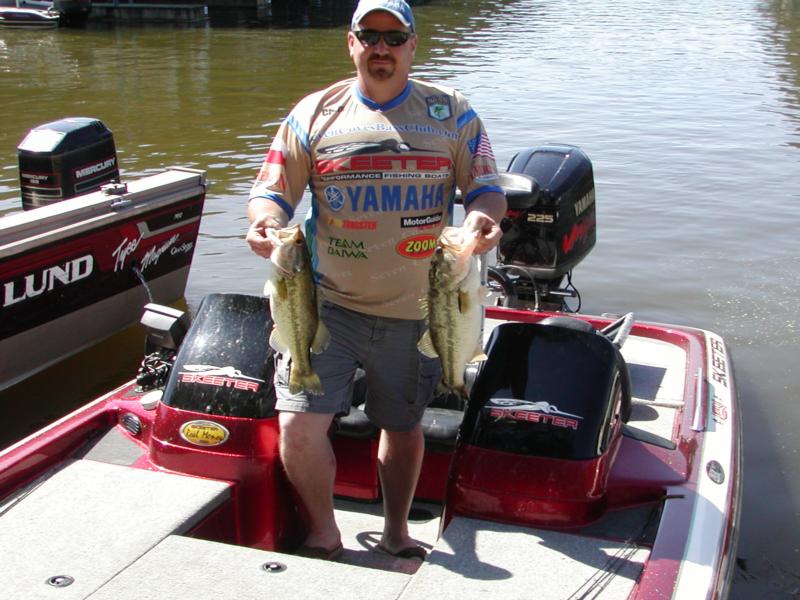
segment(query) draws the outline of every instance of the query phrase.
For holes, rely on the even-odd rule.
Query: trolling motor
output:
[[[523,150],[514,156],[506,172],[500,175],[500,182],[506,194],[508,205],[507,213],[500,223],[503,235],[497,249],[497,264],[488,268],[488,285],[499,306],[540,310],[576,312],[580,309],[580,296],[571,280],[571,271],[593,248],[596,238],[595,188],[591,161],[581,149],[567,145],[549,145]],[[572,309],[566,304],[569,298],[577,298],[578,306]]]

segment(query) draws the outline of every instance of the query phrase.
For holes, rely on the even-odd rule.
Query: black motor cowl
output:
[[[215,415],[250,418],[264,418],[274,416],[275,393],[272,383],[274,371],[274,352],[268,343],[268,334],[272,327],[268,300],[263,297],[238,294],[210,294],[204,298],[190,329],[182,343],[169,377],[162,400],[165,405],[179,409]]]
[[[593,249],[596,239],[595,191],[592,165],[587,155],[578,147],[566,145],[552,145],[525,149],[515,155],[502,179],[508,202],[508,211],[500,226],[504,233],[498,248],[498,264],[519,266],[536,279],[558,280],[582,260]]]
[[[79,117],[72,117],[41,125],[31,130],[18,146],[18,155],[23,209],[27,210],[47,205],[97,190],[104,184],[119,179],[119,170],[112,132],[98,119]]]

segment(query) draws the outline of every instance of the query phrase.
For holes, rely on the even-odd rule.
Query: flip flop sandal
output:
[[[338,545],[331,549],[315,546],[301,545],[295,553],[295,555],[307,558],[312,558],[322,560],[334,561],[341,557],[343,550],[343,546],[340,542]]]
[[[424,561],[427,556],[427,552],[423,547],[416,545],[403,548],[395,552],[391,551],[381,544],[378,544],[375,548],[379,551],[392,556],[405,559],[417,558]]]

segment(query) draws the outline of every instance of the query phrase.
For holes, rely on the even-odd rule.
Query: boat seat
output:
[[[463,411],[444,408],[428,407],[423,415],[422,428],[426,443],[426,449],[435,452],[451,453],[455,448],[457,435],[463,416]],[[380,429],[372,423],[360,407],[352,407],[349,414],[342,416],[336,420],[335,434],[354,439],[373,439],[379,437]]]
[[[425,411],[422,421],[422,427],[426,442],[426,449],[436,452],[451,453],[454,449],[459,427],[463,416],[463,410],[454,409],[449,395],[444,394],[435,398],[431,405]],[[353,398],[351,408],[348,414],[337,418],[335,424],[335,434],[354,439],[373,439],[378,437],[380,429],[370,422],[362,407],[365,403],[366,389],[366,381],[364,371],[358,368],[353,383]]]
[[[0,509],[0,586],[4,598],[58,598],[62,600],[78,600],[89,596],[171,534],[188,532],[212,511],[224,503],[230,496],[230,483],[129,467],[84,459],[70,462],[44,480],[36,482],[16,495]],[[74,577],[74,582],[66,587],[54,588],[46,582],[56,576]]]

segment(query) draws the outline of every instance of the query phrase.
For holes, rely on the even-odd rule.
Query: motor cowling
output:
[[[100,189],[102,185],[120,178],[114,141],[112,132],[98,119],[79,117],[72,117],[41,125],[31,130],[18,146],[18,156],[23,210],[27,210],[51,204]]]
[[[630,383],[624,359],[611,341],[582,321],[570,319],[580,324],[577,328],[560,324],[504,323],[494,329],[487,348],[487,358],[473,385],[452,469],[448,493],[448,512],[482,518],[513,519],[523,524],[538,526],[581,526],[598,519],[604,512],[607,481],[621,438],[622,417],[631,399]]]
[[[578,147],[565,145],[551,145],[526,149],[516,154],[509,165],[507,173],[501,174],[501,183],[506,193],[509,208],[501,224],[503,234],[497,252],[498,264],[519,267],[537,279],[559,280],[584,258],[593,249],[596,239],[595,191],[592,165],[587,155]]]

